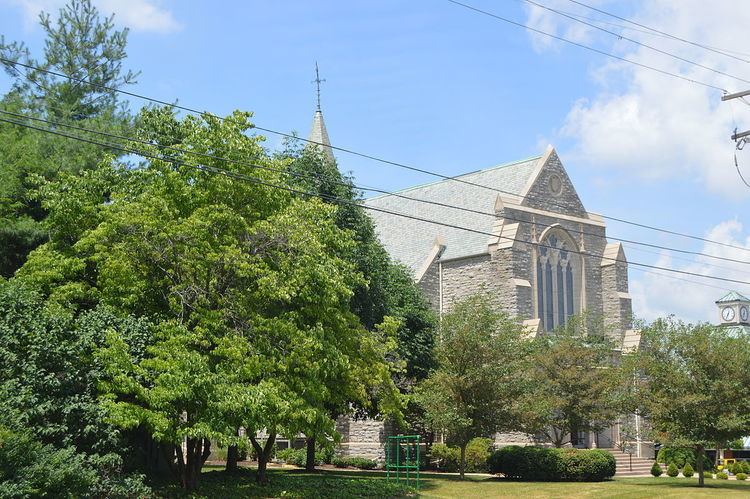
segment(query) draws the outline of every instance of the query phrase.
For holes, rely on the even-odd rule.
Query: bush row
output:
[[[730,464],[727,468],[731,473],[736,475],[742,473],[746,474],[750,474],[750,463],[746,461],[737,461],[737,462]]]
[[[332,464],[337,467],[340,468],[352,467],[360,469],[367,470],[375,469],[377,465],[376,461],[362,457],[334,457],[332,460]]]
[[[616,470],[616,462],[613,455],[605,451],[596,449],[588,450],[550,448],[533,447],[508,446],[495,451],[488,460],[489,470],[492,474],[502,473],[506,477],[524,480],[547,481],[600,481],[613,477]]]
[[[683,469],[686,464],[690,464],[693,469],[697,469],[697,463],[695,453],[693,449],[688,448],[662,447],[657,454],[657,462],[666,464],[668,466],[673,464],[679,469]],[[704,462],[704,469],[713,469],[713,463],[704,454],[703,458]]]

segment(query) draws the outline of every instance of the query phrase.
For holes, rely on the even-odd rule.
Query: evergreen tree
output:
[[[1,62],[12,81],[12,88],[0,101],[0,109],[16,115],[2,115],[3,119],[25,121],[23,115],[54,121],[56,126],[34,121],[34,126],[64,129],[62,125],[69,124],[119,134],[129,131],[131,117],[117,93],[101,87],[117,88],[134,83],[137,74],[122,68],[126,56],[127,29],[115,30],[112,17],[102,18],[89,0],[71,0],[54,19],[47,13],[40,14],[40,23],[46,35],[42,58],[35,58],[24,43],[6,41],[0,36],[0,56],[11,62]],[[9,277],[23,264],[29,252],[47,239],[47,231],[42,223],[47,214],[35,190],[42,181],[54,179],[61,172],[77,173],[94,167],[104,156],[100,147],[75,141],[4,122],[0,126],[0,248],[0,275]],[[47,70],[91,83],[86,83],[48,74]],[[12,63],[18,62],[40,69],[32,69]]]

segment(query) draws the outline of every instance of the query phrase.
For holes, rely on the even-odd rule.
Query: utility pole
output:
[[[722,101],[726,101],[738,98],[742,98],[746,96],[750,96],[750,90],[743,91],[724,95],[721,98]],[[750,130],[738,133],[736,129],[731,138],[735,142],[746,137],[750,136]]]

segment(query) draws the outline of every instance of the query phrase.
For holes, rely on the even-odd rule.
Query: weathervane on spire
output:
[[[320,79],[318,65],[316,60],[316,79],[312,81],[312,83],[316,83],[317,87],[317,110],[319,111],[321,110],[320,97],[320,84],[326,81],[325,79]]]

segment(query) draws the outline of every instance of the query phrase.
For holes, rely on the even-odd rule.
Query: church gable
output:
[[[539,164],[536,172],[529,180],[529,182],[522,193],[523,199],[522,205],[532,208],[584,218],[588,218],[587,213],[573,185],[554,148],[549,147]]]

